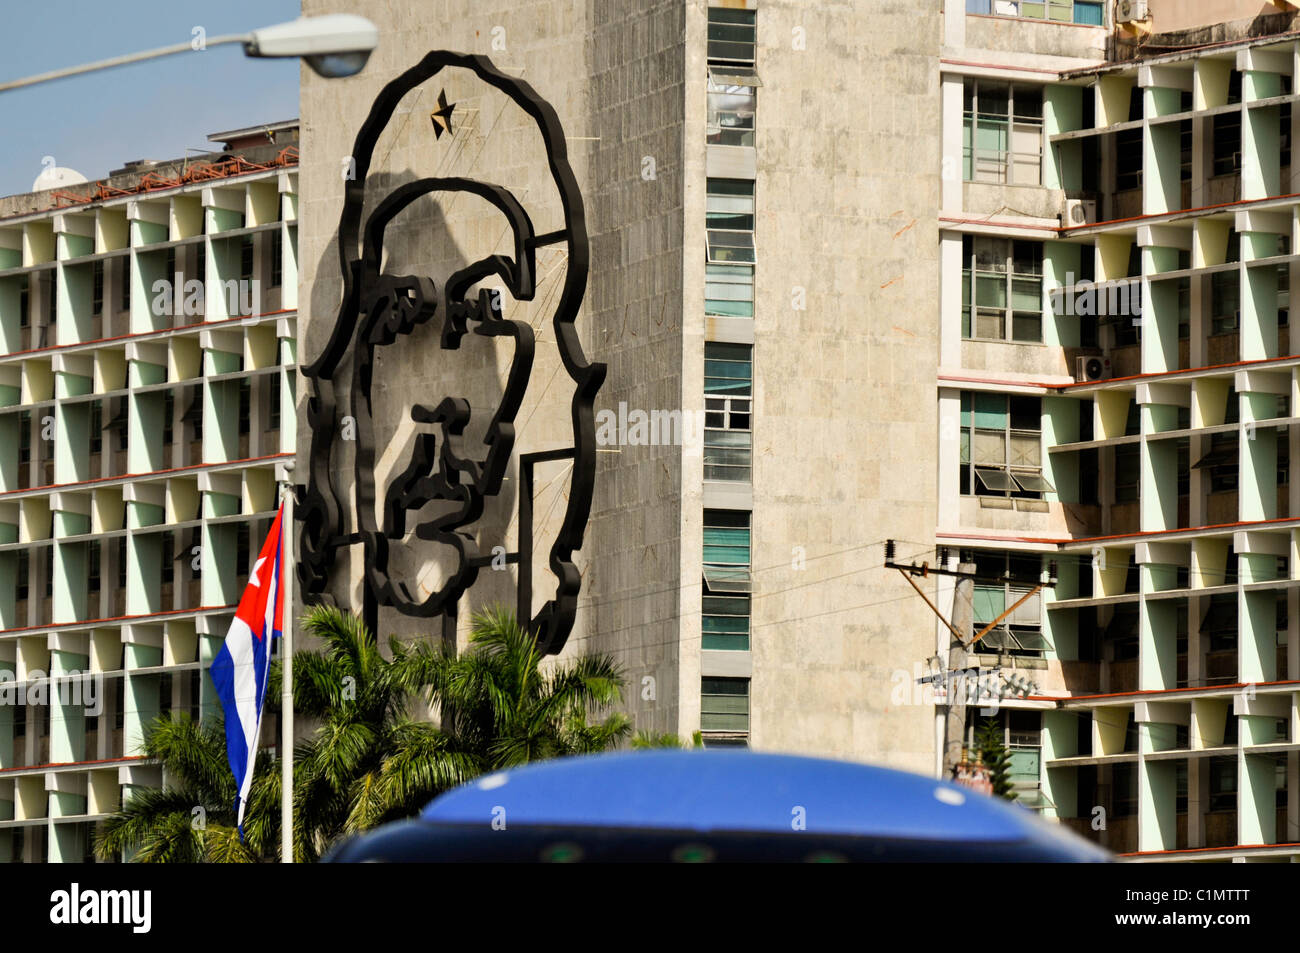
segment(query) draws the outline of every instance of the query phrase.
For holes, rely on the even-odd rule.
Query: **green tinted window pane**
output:
[[[1076,1],[1074,5],[1074,23],[1079,24],[1100,26],[1104,25],[1104,12],[1102,3]]]
[[[1013,314],[1012,326],[1012,337],[1014,341],[1040,343],[1042,339],[1042,318],[1041,313],[1030,314],[1022,313]]]
[[[703,562],[710,565],[727,566],[747,566],[749,562],[749,554],[748,547],[731,547],[705,544],[703,555]]]
[[[739,634],[712,633],[705,631],[702,636],[701,645],[704,650],[745,651],[750,650],[750,641],[747,633]]]
[[[976,143],[977,152],[997,155],[1007,151],[1008,133],[1008,122],[1004,119],[1000,120],[986,117],[981,114],[977,130]]]
[[[973,179],[973,165],[972,132],[973,118],[968,115],[965,119],[963,125],[963,181],[969,181]]]
[[[977,305],[981,307],[1002,308],[1006,306],[1006,280],[1001,276],[988,277],[981,275],[977,275],[976,286]]]
[[[969,428],[962,428],[960,440],[960,460],[962,464],[966,464],[970,462],[970,432]]]
[[[706,299],[710,299],[724,302],[745,303],[752,307],[753,297],[753,289],[752,280],[743,282],[727,281],[706,281],[705,290]]]
[[[752,199],[754,192],[754,180],[711,178],[707,180],[707,193],[711,196],[747,196]]]
[[[1012,309],[1041,312],[1042,304],[1042,286],[1041,279],[1012,279]],[[982,305],[990,302],[980,301]]]
[[[753,301],[736,301],[707,299],[706,304],[706,314],[714,316],[743,317],[753,318]]]
[[[749,621],[746,617],[726,616],[716,616],[704,615],[702,619],[704,632],[739,634],[749,632]]]
[[[714,545],[743,548],[747,550],[749,546],[749,532],[748,528],[715,527],[705,526],[703,531],[705,545]]]
[[[1005,591],[1001,586],[993,587],[976,585],[974,589],[974,617],[977,622],[987,623],[992,621],[1000,615],[1006,609]]]
[[[1005,396],[997,394],[974,393],[974,426],[978,428],[991,429],[1005,429],[1007,424],[1007,405]]]
[[[743,596],[733,597],[729,596],[705,595],[702,601],[703,612],[707,615],[727,615],[748,617],[750,609],[749,596]]]
[[[1010,773],[1013,781],[1027,782],[1028,781],[1037,782],[1039,778],[1039,769],[1041,757],[1040,748],[1012,748],[1009,752],[1011,756],[1010,765]]]
[[[701,711],[701,731],[748,731],[748,714],[716,714]]]
[[[741,695],[706,695],[701,698],[703,703],[707,704],[707,712],[714,714],[745,714],[748,710],[748,697]]]
[[[703,695],[735,695],[748,696],[749,690],[749,680],[745,678],[713,677],[703,677],[701,681]]]

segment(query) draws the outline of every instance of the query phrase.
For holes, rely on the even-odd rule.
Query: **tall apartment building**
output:
[[[218,152],[198,159],[133,163],[92,184],[73,174],[59,188],[0,199],[0,710],[0,861],[80,861],[90,856],[93,825],[135,788],[160,786],[160,768],[139,756],[143,728],[162,711],[211,712],[217,707],[206,669],[224,637],[249,569],[276,509],[275,463],[293,454],[297,262],[297,121],[214,134]]]
[[[359,77],[327,83],[303,73],[302,261],[304,365],[320,354],[338,310],[341,285],[336,237],[355,137],[382,87],[435,48],[486,55],[507,75],[525,78],[557,111],[585,203],[592,261],[578,328],[587,358],[609,365],[596,413],[682,412],[705,423],[701,440],[617,440],[599,450],[594,503],[579,561],[584,578],[576,628],[564,652],[606,651],[625,667],[625,706],[641,731],[703,732],[707,744],[826,754],[930,771],[935,747],[933,709],[919,703],[918,665],[933,652],[932,616],[904,582],[880,567],[885,537],[904,539],[902,555],[933,549],[937,464],[934,374],[938,324],[939,12],[922,4],[811,4],[781,0],[391,4],[360,0],[344,5],[380,26],[379,49]],[[538,235],[556,227],[554,190],[535,131],[494,93],[451,69],[405,94],[383,130],[364,187],[367,209],[400,184],[424,177],[466,176],[508,187],[534,218]],[[491,408],[484,367],[505,373],[504,340],[485,356],[458,356],[439,347],[440,316],[381,354],[375,375],[376,481],[381,488],[410,458],[412,404],[460,392]],[[473,197],[441,195],[394,219],[383,238],[391,272],[444,278],[454,267],[489,253],[515,254],[498,214]],[[549,296],[566,271],[562,251],[539,248],[537,299],[507,302],[506,317],[527,317],[539,334],[531,386],[519,413],[517,453],[545,452],[567,439],[568,404],[550,330]],[[535,476],[535,611],[543,599],[545,555],[568,482],[559,463]],[[511,468],[504,507],[477,526],[479,552],[515,551],[517,472]],[[494,601],[514,602],[513,566],[482,574],[462,605],[459,642],[466,645],[469,611]],[[339,601],[358,607],[359,545],[330,590]],[[439,624],[381,610],[382,633],[437,634]],[[403,550],[412,593],[445,569]],[[351,444],[340,438],[334,478],[346,494],[352,485]],[[340,4],[306,0],[303,14],[333,12]]]
[[[944,170],[940,218],[938,543],[966,553],[985,576],[1006,576],[1006,583],[975,586],[975,622],[990,623],[1054,560],[1060,583],[1018,609],[985,637],[981,666],[1021,669],[1040,686],[1030,698],[1006,703],[997,714],[1012,750],[1024,800],[1113,850],[1152,860],[1296,860],[1300,853],[1300,484],[1290,479],[1289,460],[1300,457],[1299,362],[1289,336],[1289,287],[1298,281],[1300,164],[1292,164],[1300,54],[1292,5],[1263,3],[950,0],[945,5],[941,69]]]

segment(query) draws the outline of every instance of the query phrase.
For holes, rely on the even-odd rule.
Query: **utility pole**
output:
[[[1012,579],[1010,575],[983,577],[978,575],[976,565],[967,553],[961,553],[957,570],[948,569],[949,551],[947,547],[938,547],[936,568],[926,563],[905,565],[895,561],[896,549],[895,540],[886,540],[884,566],[898,570],[951,633],[947,670],[922,681],[937,681],[946,687],[947,708],[943,744],[942,772],[944,778],[951,778],[957,765],[961,762],[965,731],[966,694],[969,684],[966,673],[968,651],[1026,601],[1046,587],[1054,588],[1057,583],[1057,566],[1054,560],[1050,562],[1046,579]],[[976,582],[994,585],[1019,584],[1032,587],[992,621],[974,633],[973,593]],[[931,575],[956,577],[952,621],[948,620],[914,580],[913,575],[927,578]]]
[[[950,643],[947,674],[948,678],[946,697],[948,703],[944,741],[943,764],[943,777],[951,778],[957,765],[961,762],[965,734],[967,681],[963,673],[967,670],[967,647],[973,627],[973,595],[976,566],[971,562],[961,562],[958,567],[958,575],[954,592],[953,616],[951,624]]]

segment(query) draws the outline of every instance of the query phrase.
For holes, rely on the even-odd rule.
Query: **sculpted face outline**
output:
[[[515,442],[514,421],[528,384],[534,356],[534,336],[529,323],[504,319],[498,298],[483,289],[475,302],[463,297],[478,282],[495,274],[515,300],[532,301],[536,293],[535,249],[559,244],[567,250],[567,267],[552,321],[563,367],[574,385],[571,408],[573,473],[567,507],[548,561],[557,583],[554,597],[528,623],[544,654],[559,652],[572,628],[581,579],[571,555],[580,548],[591,505],[595,471],[594,398],[604,378],[605,365],[585,360],[574,322],[585,291],[589,254],[582,198],[569,162],[563,132],[554,110],[524,81],[499,72],[487,57],[436,50],[384,88],[358,134],[354,150],[357,178],[348,180],[337,240],[344,288],[338,316],[323,352],[302,371],[308,382],[309,481],[299,492],[300,534],[298,576],[306,598],[325,591],[338,547],[363,542],[368,616],[380,604],[412,616],[454,615],[458,600],[476,579],[482,560],[467,526],[481,518],[486,497],[499,494]],[[375,146],[402,96],[448,67],[464,68],[511,99],[537,124],[562,207],[565,227],[539,237],[519,200],[501,186],[461,177],[427,178],[402,185],[384,198],[361,226],[365,184]],[[460,447],[471,410],[464,398],[436,395],[411,407],[413,421],[437,426],[437,433],[418,433],[407,467],[393,478],[384,493],[381,519],[376,518],[375,446],[370,410],[375,351],[438,316],[442,319],[441,348],[455,350],[466,333],[514,337],[514,357],[499,406],[486,428],[486,454],[475,458]],[[491,255],[450,275],[442,290],[427,276],[390,276],[380,271],[384,232],[391,220],[420,197],[440,192],[469,192],[487,201],[507,218],[513,238],[513,256]],[[391,543],[408,535],[407,516],[434,500],[442,504],[441,513],[412,527],[417,538],[435,541],[457,552],[457,566],[440,588],[421,601],[388,573]],[[343,536],[342,504],[330,472],[332,451],[340,432],[337,395],[339,387],[349,387],[356,417],[354,482],[358,532]],[[519,574],[531,573],[531,553],[520,553]],[[350,351],[353,359],[350,376],[339,371]]]

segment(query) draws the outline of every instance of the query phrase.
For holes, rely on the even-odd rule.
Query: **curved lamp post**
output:
[[[347,77],[361,71],[378,42],[378,29],[368,19],[350,14],[330,14],[303,18],[241,34],[228,34],[206,39],[201,48],[238,43],[243,45],[246,56],[262,58],[300,57],[319,75],[325,78]],[[78,66],[56,70],[16,80],[0,83],[1,92],[156,58],[194,51],[193,42],[184,42],[143,52],[125,55]]]

